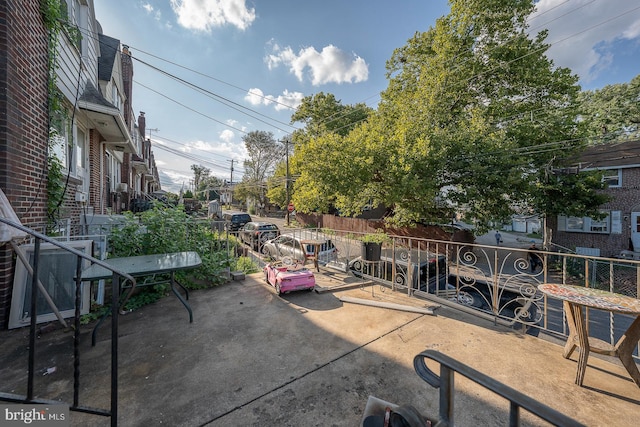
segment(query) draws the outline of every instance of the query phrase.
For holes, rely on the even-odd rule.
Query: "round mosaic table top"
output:
[[[538,289],[542,292],[552,297],[573,303],[608,311],[634,315],[640,315],[640,299],[635,298],[602,290],[570,285],[553,284],[547,283],[538,285]]]

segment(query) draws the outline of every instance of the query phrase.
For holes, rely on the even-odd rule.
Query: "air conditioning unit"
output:
[[[124,183],[117,183],[116,186],[115,191],[118,193],[124,193],[128,191],[128,184]]]
[[[86,203],[87,201],[87,194],[83,192],[76,192],[75,195],[75,201],[77,202]]]

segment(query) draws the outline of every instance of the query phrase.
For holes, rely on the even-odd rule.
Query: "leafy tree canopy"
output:
[[[635,139],[640,138],[640,74],[627,83],[608,85],[601,89],[593,91],[585,91],[580,94],[582,116],[590,138],[594,143],[616,140]]]
[[[303,212],[319,211],[327,212],[336,205],[337,192],[344,190],[344,185],[338,187],[336,172],[340,172],[343,180],[352,178],[339,169],[352,162],[349,158],[355,148],[342,143],[343,139],[366,120],[373,110],[364,104],[344,105],[332,95],[321,92],[313,96],[305,97],[291,119],[292,123],[301,122],[305,124],[304,128],[293,132],[292,139],[295,149],[290,161],[290,174],[296,177],[294,185],[290,186],[291,198],[297,209]],[[344,193],[341,198],[347,200],[348,196]],[[351,169],[353,173],[358,171]]]
[[[294,150],[294,146],[290,136],[283,137],[284,148],[283,155],[286,157],[280,161],[276,166],[273,175],[267,179],[267,198],[273,203],[281,207],[285,207],[289,204],[293,191],[293,187],[292,183],[296,174],[296,170],[291,164],[287,164],[288,160],[287,156],[292,157]],[[287,190],[287,183],[290,185]]]
[[[393,222],[402,223],[420,221],[449,222],[452,208],[463,212],[481,226],[492,220],[508,218],[516,206],[524,204],[546,209],[544,188],[566,185],[566,180],[549,179],[548,169],[561,166],[584,146],[584,130],[578,119],[578,78],[565,68],[557,68],[546,56],[545,31],[532,37],[527,33],[526,20],[533,10],[533,2],[528,0],[451,0],[451,14],[437,20],[436,25],[424,33],[416,33],[403,47],[396,49],[387,64],[388,87],[383,93],[378,110],[352,126],[346,135],[325,128],[340,112],[331,96],[321,94],[311,99],[294,114],[292,121],[304,120],[306,128],[298,134],[294,163],[300,172],[294,197],[297,209],[326,211],[331,204],[348,214],[358,214],[367,203],[382,204],[394,208]],[[594,190],[591,179],[578,187],[591,196]],[[598,208],[595,203],[582,205],[586,214]],[[571,210],[571,206],[554,206],[554,210]],[[565,199],[567,205],[578,199]]]
[[[217,177],[211,175],[211,170],[201,165],[192,164],[191,168],[194,173],[194,186],[196,198],[200,200],[212,200],[218,197],[220,189],[223,184],[223,180]]]
[[[301,122],[306,126],[302,129],[298,130],[293,133],[293,141],[297,143],[305,142],[308,138],[318,136],[327,133],[335,133],[342,136],[346,135],[359,123],[365,120],[373,110],[362,103],[351,105],[342,105],[340,101],[336,99],[334,95],[321,92],[312,96],[305,97],[291,118],[291,123]]]
[[[244,173],[241,185],[236,186],[237,198],[245,200],[252,199],[258,201],[259,205],[265,203],[266,188],[265,187],[266,179],[272,175],[276,165],[284,157],[284,151],[282,145],[276,140],[271,132],[259,131],[252,131],[243,136],[243,140],[248,154],[248,159],[244,161]]]
[[[194,188],[198,189],[200,185],[201,181],[209,175],[211,171],[207,168],[201,165],[192,164],[191,169],[194,173]]]

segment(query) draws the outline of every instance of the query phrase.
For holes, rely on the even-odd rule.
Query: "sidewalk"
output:
[[[512,248],[528,248],[534,241],[538,247],[542,247],[542,239],[529,237],[524,233],[511,232],[499,230],[503,241],[500,246]],[[476,237],[475,243],[483,245],[496,246],[495,231],[497,230],[492,230],[485,234]]]

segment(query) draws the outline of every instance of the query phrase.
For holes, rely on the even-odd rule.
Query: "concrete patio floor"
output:
[[[636,426],[640,421],[640,389],[632,382],[623,367],[610,358],[590,357],[583,388],[574,385],[577,353],[569,361],[562,358],[562,343],[521,333],[445,307],[435,308],[435,316],[342,302],[339,297],[344,296],[422,307],[433,304],[372,285],[320,293],[306,292],[277,296],[258,274],[213,289],[192,291],[190,298],[195,323],[189,324],[186,310],[174,296],[120,317],[119,362],[119,426],[359,426],[369,395],[398,404],[410,404],[434,418],[438,413],[438,392],[418,377],[413,368],[413,357],[425,349],[437,350],[498,380],[588,426]],[[36,397],[70,401],[72,389],[72,334],[59,329],[39,336],[36,366],[42,372],[56,366],[54,374],[36,377]],[[99,330],[97,346],[90,347],[91,326],[82,328],[80,405],[109,409],[110,337],[109,321]],[[457,374],[455,384],[455,422],[456,426],[508,425],[508,402]],[[0,392],[26,394],[28,329],[0,331]],[[71,426],[109,426],[109,418],[71,412]],[[328,288],[344,284],[345,277],[326,271],[316,274],[319,287]],[[524,411],[521,425],[547,425]],[[429,365],[439,373],[434,361]]]

